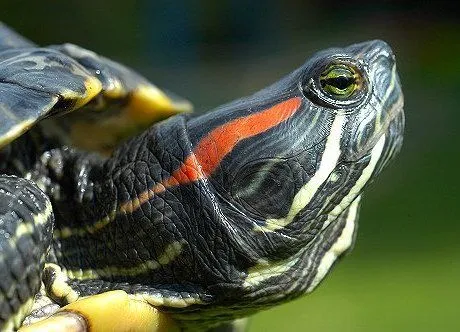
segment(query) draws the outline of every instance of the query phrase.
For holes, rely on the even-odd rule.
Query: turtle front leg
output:
[[[51,204],[47,196],[31,181],[13,176],[0,175],[0,331],[8,331],[19,327],[22,321],[31,309],[34,299],[40,288],[42,273],[46,256],[50,246],[54,218]]]

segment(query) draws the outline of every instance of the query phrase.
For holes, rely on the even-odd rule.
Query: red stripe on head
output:
[[[218,127],[213,130],[199,142],[194,150],[194,157],[189,155],[189,158],[195,158],[200,165],[205,176],[211,175],[216,168],[227,154],[231,152],[238,143],[240,141],[262,133],[285,121],[293,115],[299,108],[301,104],[301,97],[295,97],[279,103],[269,108],[253,114],[233,120]]]
[[[172,173],[171,177],[163,182],[167,188],[172,185],[184,184],[192,182],[210,175],[217,167],[226,155],[232,151],[239,141],[243,140],[262,133],[289,119],[299,108],[301,104],[301,97],[295,97],[274,105],[269,108],[253,114],[233,120],[218,127],[213,130],[199,142],[191,155],[187,157],[181,167]]]
[[[209,176],[217,167],[226,155],[231,152],[238,142],[245,139],[262,133],[289,119],[299,108],[301,104],[301,97],[295,97],[279,103],[269,108],[253,114],[233,120],[218,127],[213,130],[199,142],[191,154],[185,160],[180,167],[173,172],[170,177],[155,185],[151,188],[142,193],[136,198],[125,203],[120,206],[119,211],[125,213],[132,212],[136,210],[155,195],[163,192],[168,188],[183,184],[187,184]]]

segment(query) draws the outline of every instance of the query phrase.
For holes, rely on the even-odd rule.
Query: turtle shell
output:
[[[58,136],[63,142],[88,150],[103,152],[111,151],[121,141],[143,130],[153,123],[180,112],[190,111],[192,107],[188,101],[160,89],[132,70],[122,65],[72,44],[57,45],[46,47],[38,47],[0,22],[0,148],[8,144],[44,118],[53,118],[43,122],[50,136]],[[54,117],[72,112],[72,117]]]

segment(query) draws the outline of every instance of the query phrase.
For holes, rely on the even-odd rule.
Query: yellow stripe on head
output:
[[[327,179],[336,166],[341,153],[340,146],[340,140],[346,119],[345,115],[341,114],[337,114],[332,124],[329,135],[327,139],[324,151],[322,155],[319,167],[312,177],[299,191],[294,198],[290,210],[286,216],[278,219],[267,219],[266,224],[267,225],[255,227],[254,231],[269,232],[274,232],[290,224],[301,210],[307,206],[317,192],[320,187]]]
[[[316,287],[323,279],[329,271],[333,264],[344,252],[350,248],[353,242],[353,237],[357,224],[357,218],[360,200],[360,195],[350,204],[348,214],[346,218],[344,227],[341,233],[327,252],[323,256],[317,268],[316,274],[314,278],[306,291],[308,294],[316,288]]]

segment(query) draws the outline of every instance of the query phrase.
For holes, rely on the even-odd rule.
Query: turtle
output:
[[[94,330],[108,323],[113,330],[126,325],[124,309],[134,315],[140,329],[153,328],[143,317],[151,307],[172,321],[180,331],[201,331],[236,327],[241,318],[312,292],[330,271],[333,265],[353,248],[362,193],[400,151],[403,140],[404,124],[403,97],[394,54],[390,46],[380,39],[318,51],[296,69],[268,87],[197,116],[178,114],[155,124],[116,146],[108,157],[45,136],[39,123],[27,132],[14,130],[10,124],[1,123],[8,160],[0,170],[0,274],[0,325],[3,330],[19,326],[39,290],[61,306],[57,320],[77,321],[83,329]],[[10,95],[0,94],[0,103],[10,105],[8,111],[26,115],[35,125],[41,118],[37,104],[10,103]],[[22,95],[25,101],[34,100],[44,104],[44,98],[34,90]],[[26,74],[10,90],[17,96],[27,78]],[[117,306],[100,320],[96,311]],[[62,111],[56,106],[47,115],[52,119]],[[46,90],[56,86],[45,80]],[[65,81],[56,84],[62,91]],[[0,74],[6,66],[0,61]]]

